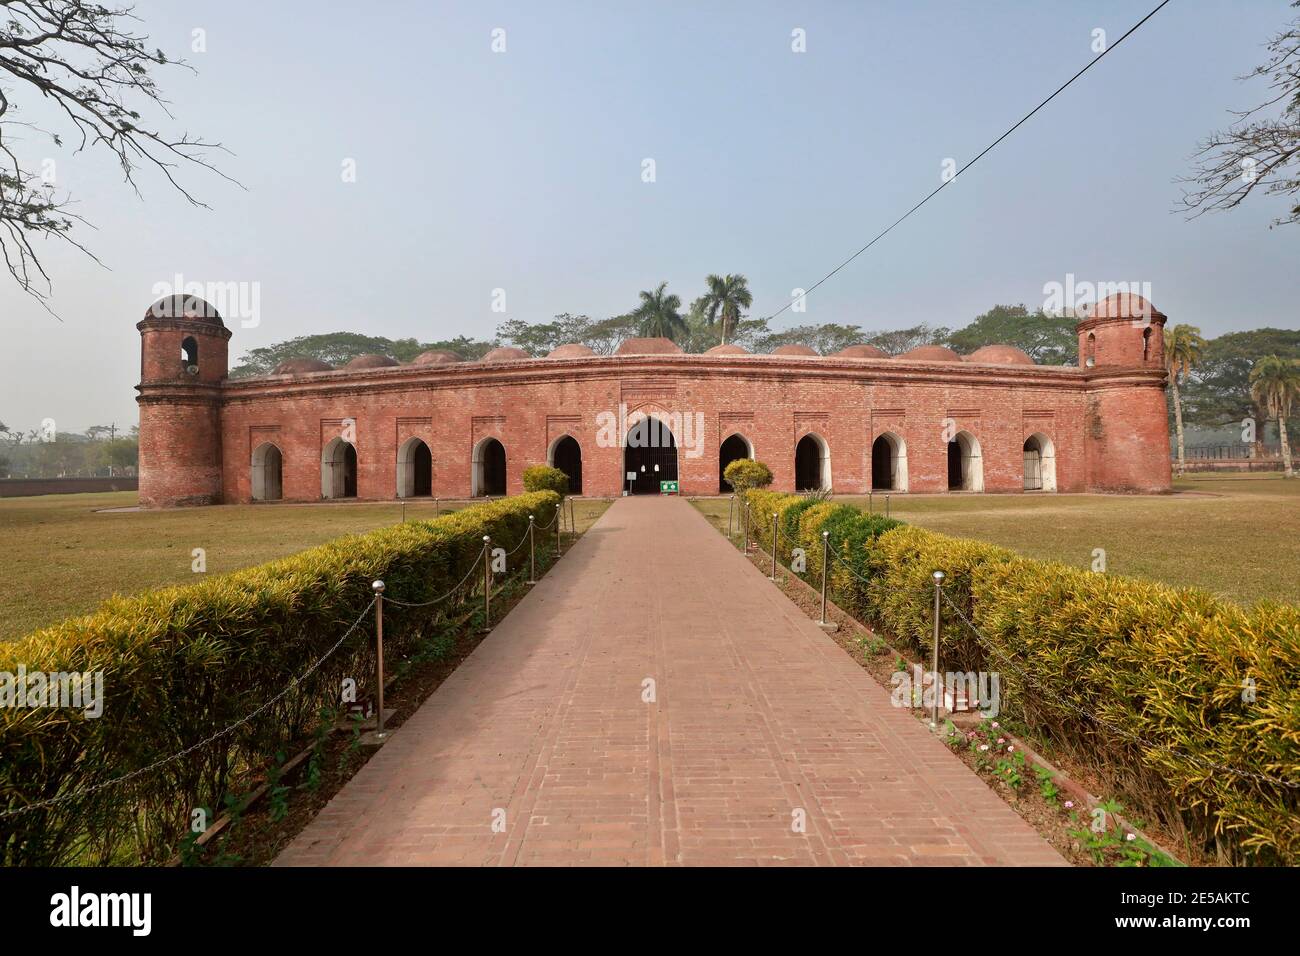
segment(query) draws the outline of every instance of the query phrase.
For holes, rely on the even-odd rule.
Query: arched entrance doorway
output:
[[[321,494],[323,498],[331,499],[356,497],[358,461],[355,446],[341,438],[335,438],[326,445],[322,453],[321,478],[322,483]]]
[[[1040,434],[1033,434],[1026,440],[1023,447],[1024,461],[1024,491],[1056,491],[1056,483],[1054,447],[1050,439]]]
[[[906,445],[902,438],[891,432],[884,432],[872,444],[871,456],[872,476],[871,488],[877,490],[906,492],[908,483]]]
[[[659,494],[661,481],[677,481],[678,477],[676,440],[670,428],[656,417],[648,416],[640,419],[630,426],[625,441],[624,468],[624,487],[632,494]],[[633,474],[633,479],[627,479],[627,474]]]
[[[507,481],[506,454],[504,447],[499,440],[489,437],[479,442],[474,451],[472,466],[472,495],[476,497],[481,496],[505,496]]]
[[[950,491],[962,491],[979,492],[983,491],[982,459],[978,440],[969,432],[961,431],[948,444],[948,487]]]
[[[795,483],[796,491],[812,491],[829,490],[831,486],[830,459],[828,446],[822,437],[814,433],[809,433],[798,441],[795,452]]]
[[[553,443],[549,457],[551,466],[563,471],[569,478],[569,494],[580,495],[582,491],[582,465],[581,448],[576,439],[568,435],[559,438]]]
[[[723,476],[728,465],[735,460],[754,458],[753,451],[747,439],[738,434],[732,434],[720,445],[719,458],[719,492],[723,494],[730,493],[733,489]]]
[[[399,449],[397,465],[397,494],[399,498],[413,497],[432,496],[432,460],[431,451],[423,440],[414,437],[407,440]]]
[[[274,443],[266,442],[259,446],[253,453],[251,465],[251,489],[252,499],[256,501],[267,501],[280,500],[282,496],[282,453]]]

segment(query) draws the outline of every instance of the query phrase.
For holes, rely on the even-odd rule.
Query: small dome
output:
[[[790,356],[817,356],[820,354],[807,345],[799,344],[787,344],[778,347],[772,351],[771,355]]]
[[[453,363],[462,361],[462,357],[452,351],[444,350],[429,350],[419,354],[413,361],[413,365],[432,365]]]
[[[710,348],[703,353],[707,355],[746,355],[750,354],[748,350],[736,344],[729,343],[727,344],[721,344]]]
[[[623,341],[615,351],[615,355],[675,354],[681,354],[683,350],[670,339],[662,337],[651,337],[647,338],[630,338]]]
[[[289,358],[278,364],[270,374],[277,375],[295,375],[334,370],[332,366],[317,359],[306,357]]]
[[[1153,306],[1150,302],[1140,295],[1126,292],[1113,294],[1087,310],[1087,318],[1099,318],[1145,320],[1158,318],[1162,320],[1167,317]]]
[[[490,350],[479,360],[483,362],[500,362],[526,360],[532,358],[527,352],[519,348],[510,346],[501,346]]]
[[[877,347],[865,344],[851,345],[832,354],[837,357],[867,359],[884,359],[889,357],[887,353]]]
[[[215,308],[203,299],[192,295],[179,294],[162,298],[152,305],[145,313],[144,319],[161,318],[181,318],[200,321],[224,328],[221,317]]]
[[[546,357],[555,359],[576,358],[586,357],[595,355],[595,351],[583,343],[567,343],[559,346],[548,353]]]
[[[1001,344],[983,346],[964,358],[964,361],[974,363],[1008,365],[1016,364],[1025,365],[1033,365],[1037,363],[1025,352],[1017,347]]]
[[[397,366],[401,364],[396,360],[387,356],[372,353],[358,356],[346,363],[344,369],[357,370]]]
[[[961,357],[954,351],[946,347],[937,345],[923,345],[912,349],[897,357],[903,360],[933,362],[961,362]]]

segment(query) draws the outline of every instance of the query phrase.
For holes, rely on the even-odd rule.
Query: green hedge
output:
[[[1092,768],[1106,788],[1138,817],[1161,821],[1225,863],[1300,865],[1300,790],[1277,781],[1300,784],[1300,607],[1265,603],[1248,610],[1207,593],[1025,559],[1004,548],[906,526],[844,506],[811,503],[800,496],[751,491],[755,536],[770,549],[771,513],[778,512],[782,538],[779,559],[789,563],[791,546],[808,551],[807,581],[820,583],[820,532],[826,531],[840,561],[833,564],[827,586],[836,603],[928,661],[933,623],[933,571],[946,572],[945,592],[982,638],[944,603],[941,668],[946,671],[993,671],[1000,674],[1001,713],[1032,737]]]
[[[339,539],[283,559],[184,586],[110,599],[95,614],[67,620],[0,647],[0,672],[104,672],[105,710],[96,720],[68,708],[0,708],[0,812],[87,790],[174,755],[245,718],[289,688],[276,703],[216,742],[125,783],[0,820],[0,865],[31,865],[162,862],[172,856],[185,836],[195,807],[219,808],[239,773],[264,768],[319,721],[322,710],[338,707],[344,678],[355,679],[361,696],[374,693],[373,613],[363,614],[372,598],[372,580],[384,579],[387,598],[414,603],[438,598],[459,583],[480,554],[485,533],[509,549],[526,533],[530,512],[544,524],[559,506],[554,492],[539,492],[470,507],[429,521],[407,523]],[[393,665],[449,610],[445,602],[420,610],[385,603],[385,654]],[[308,667],[328,651],[360,616],[363,624],[314,673],[295,683]]]

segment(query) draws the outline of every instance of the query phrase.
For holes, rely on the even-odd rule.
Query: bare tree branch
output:
[[[137,108],[158,110],[167,121],[175,120],[151,73],[163,66],[192,67],[146,45],[148,38],[131,31],[137,21],[130,6],[108,6],[83,0],[0,0],[0,253],[9,272],[22,290],[45,304],[52,284],[38,257],[34,240],[58,237],[99,262],[73,235],[75,228],[90,225],[71,209],[71,197],[57,195],[53,184],[22,164],[14,148],[16,129],[26,127],[48,136],[56,146],[64,145],[61,134],[16,121],[15,91],[38,92],[57,107],[75,132],[77,153],[88,148],[106,149],[114,155],[126,182],[139,197],[138,175],[141,168],[157,171],[192,205],[209,208],[178,180],[178,170],[189,163],[203,168],[238,186],[209,159],[212,152],[228,152],[219,144],[189,135],[166,134],[144,119]]]
[[[1266,101],[1251,110],[1232,112],[1236,119],[1227,130],[1214,133],[1198,145],[1194,175],[1178,180],[1192,187],[1183,190],[1182,205],[1192,219],[1210,211],[1235,208],[1256,191],[1266,195],[1296,196],[1300,191],[1300,17],[1266,44],[1270,59],[1240,80],[1265,79],[1272,93]],[[1273,226],[1300,222],[1300,199],[1290,199],[1287,211],[1274,220]],[[1282,103],[1281,113],[1274,117],[1261,116],[1263,112]]]

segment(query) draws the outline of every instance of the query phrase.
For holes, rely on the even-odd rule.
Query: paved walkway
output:
[[[869,864],[908,865],[1061,864],[1058,854],[907,712],[892,707],[884,690],[683,500],[672,498],[619,499],[573,549],[495,629],[278,858],[277,865],[462,864]]]

